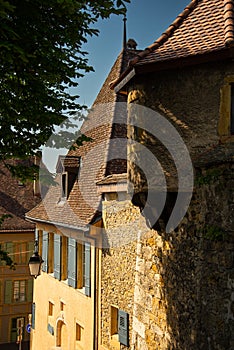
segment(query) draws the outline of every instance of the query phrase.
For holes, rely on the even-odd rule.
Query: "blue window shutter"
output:
[[[60,235],[56,234],[54,234],[54,277],[59,280],[60,280],[61,276],[61,240],[62,242],[61,238],[62,238]]]
[[[129,314],[121,310],[118,310],[118,328],[119,342],[124,345],[127,346],[129,346]]]
[[[44,231],[43,230],[42,243],[42,258],[44,261],[44,263],[42,265],[42,271],[47,272],[48,272],[48,232]]]
[[[31,326],[34,330],[35,328],[35,311],[36,307],[35,303],[32,303],[32,311]]]
[[[6,280],[5,283],[5,300],[4,298],[5,304],[11,304],[12,302],[12,281],[10,280]]]
[[[91,253],[91,247],[90,243],[86,242],[84,247],[85,251],[85,266],[84,270],[85,286],[85,293],[87,296],[91,296],[91,282],[90,273]]]
[[[69,238],[68,241],[68,285],[73,287],[76,288],[77,284],[77,244],[75,239],[71,238]]]

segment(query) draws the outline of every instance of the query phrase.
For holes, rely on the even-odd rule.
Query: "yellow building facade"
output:
[[[28,350],[29,334],[26,330],[26,325],[29,324],[29,315],[31,314],[31,310],[33,287],[33,279],[29,276],[28,265],[29,256],[33,253],[34,234],[32,230],[27,232],[16,232],[12,233],[6,232],[0,232],[0,244],[2,249],[8,252],[10,256],[16,265],[16,269],[13,270],[6,266],[4,261],[0,261],[0,349],[6,349],[6,347],[17,346],[16,343],[18,339],[17,326],[19,326],[19,320],[21,320],[22,327],[21,334],[22,336],[21,340],[24,347]]]
[[[96,286],[98,282],[98,277],[96,273],[96,267],[98,263],[98,255],[93,236],[95,228],[93,228],[91,234],[85,236],[84,232],[67,229],[60,230],[54,226],[39,224],[37,226],[37,236],[39,243],[39,253],[42,257],[44,261],[41,274],[35,281],[35,285],[33,299],[33,304],[31,338],[31,350],[37,350],[39,345],[41,350],[50,350],[60,348],[64,350],[90,350],[94,348],[94,344],[97,340],[96,328],[97,322],[95,301],[98,298]]]

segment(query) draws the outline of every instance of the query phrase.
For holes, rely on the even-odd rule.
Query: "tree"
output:
[[[14,262],[8,254],[8,252],[7,252],[1,248],[1,244],[0,246],[0,264],[2,260],[3,261],[5,262],[6,266],[7,266],[11,267],[9,268],[15,270],[15,267],[16,263],[14,263]],[[6,219],[12,216],[9,214],[4,214],[0,216],[0,227],[1,227],[5,219]]]
[[[99,18],[108,18],[112,14],[125,14],[125,4],[131,0],[83,0],[79,1],[73,0],[0,0],[0,160],[6,161],[7,159],[14,158],[24,159],[36,153],[40,147],[46,142],[54,131],[54,127],[61,124],[65,119],[65,114],[74,115],[83,108],[77,101],[78,96],[70,94],[68,90],[78,86],[77,80],[85,74],[94,69],[88,64],[87,53],[83,51],[82,46],[89,36],[98,35],[98,31],[93,27]]]

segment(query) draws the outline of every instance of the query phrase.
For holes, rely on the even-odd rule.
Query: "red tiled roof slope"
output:
[[[140,65],[191,56],[221,50],[234,45],[234,0],[192,0],[190,3],[162,35],[161,37],[143,51],[135,58],[131,60],[130,65]]]
[[[11,217],[5,219],[3,223],[0,228],[0,232],[3,231],[22,231],[35,229],[33,224],[25,220],[25,213],[35,206],[41,199],[33,195],[33,183],[29,182],[22,186],[17,179],[12,177],[10,172],[1,161],[0,164],[0,175],[1,179],[0,184],[0,216],[10,213]]]
[[[116,141],[120,138],[126,143],[126,107],[123,111],[117,104],[126,101],[126,97],[117,95],[109,89],[109,82],[119,77],[126,68],[129,58],[133,57],[134,51],[123,50],[118,57],[100,91],[95,101],[87,118],[82,125],[81,132],[93,140],[90,142],[84,142],[82,146],[74,150],[69,151],[67,157],[81,157],[81,167],[78,181],[75,182],[67,201],[60,201],[61,191],[60,186],[53,186],[48,192],[43,202],[26,214],[28,218],[50,222],[61,223],[61,225],[71,225],[77,227],[83,227],[91,222],[95,217],[101,213],[101,197],[97,190],[96,182],[108,175],[112,173],[122,173],[126,172],[126,147]],[[56,180],[60,183],[60,175],[58,175]]]

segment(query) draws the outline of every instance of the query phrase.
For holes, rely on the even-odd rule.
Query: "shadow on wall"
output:
[[[154,260],[157,272],[161,276],[160,289],[160,295],[154,295],[155,291],[151,291],[153,300],[160,300],[156,308],[152,310],[155,324],[162,329],[167,329],[168,335],[167,347],[163,346],[162,338],[155,336],[154,341],[159,344],[158,349],[176,350],[181,349],[205,350],[210,349],[229,350],[233,349],[234,339],[234,247],[233,213],[233,188],[232,184],[233,180],[232,170],[227,168],[222,175],[212,183],[197,187],[187,214],[178,228],[177,232],[166,234],[161,231],[162,247],[155,246]],[[147,284],[150,285],[150,279]]]

